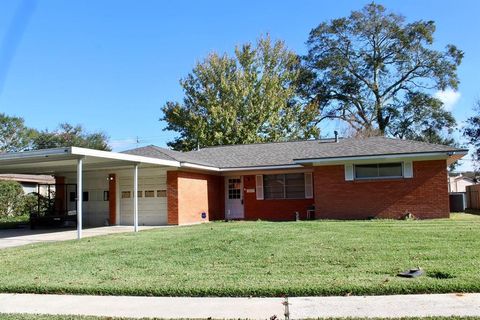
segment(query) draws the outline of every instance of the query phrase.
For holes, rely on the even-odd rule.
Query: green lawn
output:
[[[457,214],[451,219],[415,221],[374,220],[366,221],[254,222],[213,223],[193,226],[169,228],[83,239],[85,240],[33,245],[0,250],[0,291],[9,292],[148,295],[193,296],[276,296],[419,293],[480,292],[480,216]],[[414,280],[395,277],[398,272],[416,266],[424,268],[428,274]]]
[[[7,229],[18,228],[20,224],[21,225],[28,224],[29,222],[29,215],[20,215],[18,216],[8,217],[4,216],[0,216],[0,229]]]

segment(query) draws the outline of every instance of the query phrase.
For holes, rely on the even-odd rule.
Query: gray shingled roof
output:
[[[187,162],[191,163],[204,165],[208,166],[212,166],[213,164],[209,162],[205,162],[198,158],[190,156],[190,152],[181,152],[159,147],[152,145],[148,145],[150,146],[141,147],[129,150],[122,152],[124,153],[141,156],[151,157],[166,160],[170,160],[182,162]]]
[[[178,161],[224,168],[284,165],[295,164],[294,160],[307,159],[321,159],[364,156],[425,153],[465,151],[465,150],[452,147],[415,141],[395,139],[380,137],[372,137],[370,138],[357,138],[341,139],[336,143],[332,139],[299,141],[225,146],[211,147],[189,152],[180,152],[154,146],[149,146],[126,151],[126,153]]]

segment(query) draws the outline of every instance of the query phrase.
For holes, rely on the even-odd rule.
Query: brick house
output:
[[[34,192],[38,192],[38,186],[51,184],[55,182],[55,180],[52,176],[48,175],[36,175],[14,174],[0,174],[0,180],[11,181],[15,181],[20,183],[25,194],[33,193]]]
[[[449,216],[448,182],[447,166],[465,155],[468,150],[420,142],[379,137],[360,139],[330,139],[212,147],[188,152],[179,152],[154,146],[143,147],[120,153],[91,150],[75,147],[0,155],[0,173],[31,173],[56,175],[57,184],[66,185],[61,201],[69,212],[80,214],[79,222],[90,225],[117,224],[152,225],[171,224],[178,225],[225,219],[268,220],[292,220],[296,218],[334,219],[401,218],[409,212],[419,218],[441,218]]]

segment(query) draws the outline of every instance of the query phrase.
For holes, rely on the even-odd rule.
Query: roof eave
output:
[[[299,164],[295,164],[273,165],[253,166],[233,167],[219,167],[209,166],[192,163],[186,162],[182,162],[180,167],[192,169],[211,171],[216,172],[231,172],[248,171],[269,170],[288,169],[303,168],[304,166]]]
[[[314,158],[294,159],[295,163],[304,165],[309,164],[330,164],[346,162],[357,161],[380,160],[384,161],[385,160],[400,159],[405,158],[416,159],[441,158],[448,159],[454,162],[466,155],[469,151],[465,149],[458,149],[454,151],[444,151],[408,153],[388,154],[367,155],[361,156],[328,157],[320,158]]]
[[[123,161],[128,162],[150,164],[175,167],[180,167],[180,162],[155,158],[127,154],[76,147],[68,147],[66,148],[59,148],[20,152],[0,154],[0,164],[5,163],[32,163],[46,161],[53,161],[65,159],[65,160],[86,157],[101,158],[109,160]]]
[[[180,167],[180,162],[178,161],[168,160],[150,157],[141,156],[122,153],[113,152],[109,151],[105,151],[76,147],[71,147],[71,154],[81,156],[89,156],[107,159],[125,161],[136,163],[140,163],[161,165],[175,167]]]

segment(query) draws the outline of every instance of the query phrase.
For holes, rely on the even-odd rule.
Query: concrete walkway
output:
[[[73,229],[38,229],[32,230],[28,228],[23,229],[14,229],[0,230],[0,249],[36,243],[43,242],[51,242],[77,239],[77,231]],[[83,229],[83,237],[89,237],[112,234],[116,233],[133,232],[133,226],[112,226],[106,227],[89,228]],[[138,230],[144,230],[158,227],[141,226]]]
[[[148,297],[104,296],[46,295],[22,294],[0,294],[0,313],[62,314],[77,315],[91,315],[113,317],[130,317],[134,318],[147,317],[170,318],[255,319],[269,319],[275,315],[278,319],[284,319],[285,307],[285,298],[214,298]],[[377,317],[472,316],[480,316],[480,293],[468,294],[401,295],[383,296],[315,297],[297,297],[288,299],[289,319],[335,317]]]

